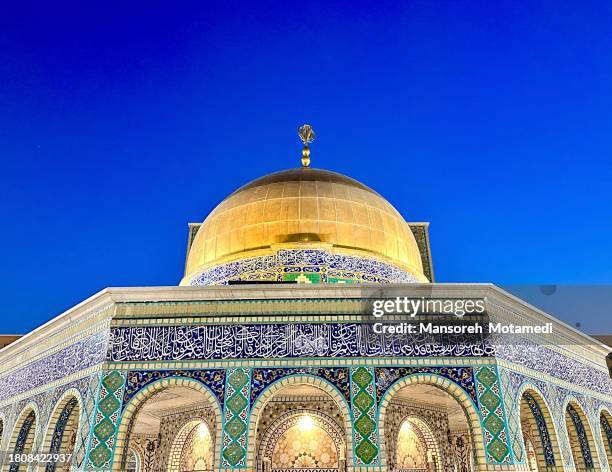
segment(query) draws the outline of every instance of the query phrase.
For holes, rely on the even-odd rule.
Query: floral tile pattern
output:
[[[384,263],[379,260],[356,256],[343,255],[320,249],[282,249],[271,255],[267,255],[240,260],[220,265],[204,271],[195,276],[189,281],[189,285],[205,285],[226,284],[229,280],[241,281],[262,280],[275,281],[292,280],[292,277],[287,278],[288,274],[298,275],[303,274],[311,277],[311,282],[329,283],[334,279],[339,279],[358,282],[387,283],[415,283],[419,280],[412,275],[392,265]]]
[[[354,447],[355,465],[379,465],[379,459],[378,409],[377,409],[374,368],[369,367],[359,367],[351,369],[351,411],[353,423]]]
[[[505,414],[502,402],[500,384],[495,366],[484,366],[477,369],[475,374],[478,396],[478,400],[485,443],[485,449],[488,462],[494,464],[506,464],[512,462],[512,458],[505,418]]]
[[[125,373],[115,370],[105,372],[101,379],[96,410],[95,423],[91,432],[91,440],[87,462],[87,469],[92,470],[109,469],[116,438],[116,432],[120,416],[125,382]]]
[[[225,393],[225,409],[223,415],[223,428],[221,462],[222,467],[227,468],[244,468],[246,464],[247,438],[248,427],[247,423],[250,409],[249,404],[251,381],[251,369],[239,368],[227,370]]]

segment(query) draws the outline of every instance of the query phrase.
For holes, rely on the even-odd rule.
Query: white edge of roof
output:
[[[27,345],[37,340],[41,334],[52,335],[91,311],[107,304],[135,302],[187,301],[224,300],[233,299],[240,300],[251,299],[317,298],[321,296],[321,292],[332,292],[334,297],[343,298],[360,298],[365,290],[371,291],[378,289],[388,297],[389,292],[402,291],[404,296],[427,294],[433,292],[452,292],[446,295],[462,292],[464,296],[474,298],[484,298],[490,296],[522,308],[560,326],[573,335],[587,340],[589,349],[598,348],[605,357],[612,348],[501,288],[491,283],[426,283],[422,284],[353,284],[344,286],[319,284],[307,286],[291,285],[272,285],[202,286],[109,287],[100,291],[36,328],[0,350],[0,357],[22,349],[27,349]],[[407,289],[412,289],[413,294],[405,293]],[[466,294],[466,290],[474,293]]]

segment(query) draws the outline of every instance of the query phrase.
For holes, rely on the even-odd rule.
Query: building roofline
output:
[[[431,284],[365,284],[329,285],[324,284],[310,285],[233,285],[202,286],[108,287],[96,293],[26,334],[0,350],[0,357],[25,349],[42,335],[51,336],[95,311],[117,303],[178,302],[212,301],[219,300],[314,299],[322,297],[335,298],[361,298],[365,295],[372,297],[373,293],[380,292],[380,298],[400,296],[442,296],[451,297],[455,295],[467,298],[487,298],[524,314],[540,316],[562,328],[563,334],[583,339],[590,349],[597,350],[605,357],[612,348],[501,288],[491,283],[435,283]]]

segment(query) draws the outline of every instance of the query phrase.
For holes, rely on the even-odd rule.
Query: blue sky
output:
[[[312,123],[319,136],[312,148],[313,165],[345,173],[380,191],[409,221],[429,221],[437,280],[451,282],[492,282],[500,284],[607,284],[612,282],[612,3],[605,1],[565,2],[543,0],[535,2],[496,1],[324,2],[165,2],[119,3],[15,2],[5,5],[0,22],[0,229],[3,249],[0,282],[3,304],[1,332],[25,332],[106,286],[175,285],[181,279],[188,221],[201,221],[215,205],[238,186],[262,174],[299,165],[300,147],[295,128],[304,122]]]

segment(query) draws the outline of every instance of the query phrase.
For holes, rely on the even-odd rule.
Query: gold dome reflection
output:
[[[255,180],[237,190],[220,203],[208,216],[199,229],[189,252],[183,284],[187,283],[191,276],[211,267],[228,262],[272,253],[280,247],[324,247],[332,252],[374,258],[394,265],[412,274],[419,280],[426,282],[418,247],[410,227],[396,209],[380,195],[360,182],[338,173],[305,167],[270,174]]]

